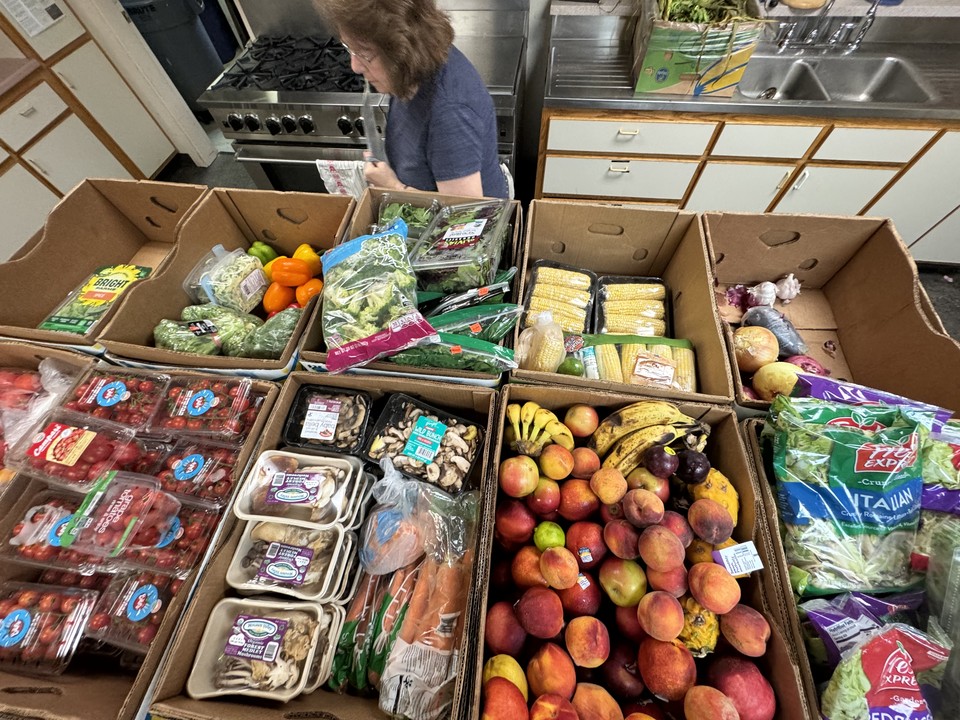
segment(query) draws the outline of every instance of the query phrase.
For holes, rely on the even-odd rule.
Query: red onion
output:
[[[824,376],[830,375],[830,371],[815,359],[807,355],[792,355],[784,361],[799,366],[804,372]]]

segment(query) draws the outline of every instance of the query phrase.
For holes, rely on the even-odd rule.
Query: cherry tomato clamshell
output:
[[[120,369],[98,366],[89,369],[79,380],[62,405],[66,409],[124,425],[138,431],[143,431],[149,426],[167,395],[167,389],[171,376],[161,373]]]

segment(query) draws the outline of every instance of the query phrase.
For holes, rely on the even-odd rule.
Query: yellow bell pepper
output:
[[[268,281],[273,283],[272,274],[272,267],[274,263],[278,260],[283,259],[287,259],[287,256],[281,255],[271,260],[264,265],[263,269]]]
[[[304,243],[297,247],[292,257],[298,259],[303,260],[308,266],[313,277],[315,277],[321,273],[322,267],[321,259],[317,252],[308,244]]]

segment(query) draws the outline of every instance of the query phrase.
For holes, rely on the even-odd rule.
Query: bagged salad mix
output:
[[[151,272],[151,268],[127,264],[103,267],[99,268],[86,279],[82,285],[71,292],[63,302],[40,323],[39,329],[85,334],[94,326],[129,287],[135,282],[148,276]]]
[[[399,218],[381,233],[358,237],[324,253],[322,260],[325,283],[323,296],[322,319],[324,339],[328,349],[327,369],[335,374],[420,344],[437,340],[436,332],[417,309],[416,298],[417,281],[407,256],[405,223]]]
[[[897,407],[884,405],[860,406],[845,405],[813,399],[778,396],[772,405],[766,433],[773,435],[773,458],[781,531],[792,584],[799,595],[821,595],[846,591],[889,592],[905,589],[916,581],[909,562],[920,515],[920,431],[916,418]]]

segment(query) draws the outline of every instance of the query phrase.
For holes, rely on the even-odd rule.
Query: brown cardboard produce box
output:
[[[361,198],[343,235],[344,241],[369,233],[372,225],[376,223],[384,196],[389,195],[389,202],[408,202],[418,207],[428,207],[435,200],[445,206],[475,202],[480,198],[445,195],[438,193],[419,191],[386,191],[379,189],[368,189]],[[370,363],[362,368],[351,370],[352,374],[392,375],[461,383],[492,387],[499,385],[500,377],[478,372],[411,367],[386,361]],[[317,372],[326,372],[326,354],[320,312],[311,319],[306,331],[300,355],[300,363],[304,369]],[[522,261],[519,254],[522,250],[522,207],[518,201],[513,201],[512,231],[500,265],[522,267]],[[517,298],[508,294],[503,302],[520,302]],[[519,279],[514,278],[513,289],[519,289]],[[512,348],[512,340],[508,339],[506,345]]]
[[[740,496],[740,515],[732,537],[739,542],[753,541],[765,567],[740,582],[743,602],[763,612],[770,622],[771,634],[764,657],[754,659],[773,687],[777,704],[776,718],[783,720],[803,720],[814,717],[802,686],[797,654],[785,638],[785,629],[782,624],[781,593],[777,585],[781,577],[769,570],[773,555],[770,548],[771,531],[767,523],[767,511],[760,496],[742,441],[736,416],[731,407],[694,403],[677,403],[683,412],[710,426],[711,430],[705,451],[713,466],[725,474]],[[555,386],[510,384],[502,390],[498,426],[500,436],[494,444],[489,464],[493,472],[500,465],[506,406],[511,403],[533,402],[559,413],[574,404],[583,403],[596,408],[601,419],[615,410],[643,399],[634,395],[599,392],[589,389]],[[484,654],[482,646],[475,659],[472,709],[467,717],[479,717],[482,708],[480,683]],[[474,610],[478,620],[476,638],[483,638],[488,597],[493,591],[485,585]],[[478,557],[490,563],[494,550],[492,527],[481,538]],[[496,573],[489,565],[478,568],[481,577],[492,576]],[[496,482],[491,476],[490,482],[496,492]]]
[[[246,249],[256,240],[268,242],[279,254],[290,256],[301,243],[309,243],[321,252],[334,246],[343,233],[353,209],[354,201],[346,197],[311,193],[290,193],[256,190],[214,189],[198,204],[184,222],[178,234],[178,251],[163,270],[128,292],[124,311],[115,315],[99,336],[98,341],[106,347],[111,361],[128,366],[151,367],[198,367],[217,373],[272,379],[283,378],[296,365],[296,350],[311,315],[318,305],[318,300],[308,306],[281,357],[276,360],[201,355],[156,348],[153,342],[153,329],[161,319],[179,319],[182,309],[192,303],[181,285],[198,262],[218,243],[228,250]]]
[[[160,673],[151,708],[151,714],[170,720],[284,720],[291,718],[336,718],[340,720],[366,720],[383,716],[378,707],[377,698],[337,694],[322,688],[309,695],[300,696],[285,704],[252,701],[241,696],[196,701],[187,696],[185,689],[202,634],[213,606],[225,596],[236,596],[226,583],[225,574],[240,538],[239,526],[204,572],[181,626],[172,642],[168,659]],[[483,454],[473,470],[472,481],[478,484],[484,497],[478,527],[490,532],[493,522],[493,506],[488,502],[491,489],[488,449],[495,433],[497,393],[490,389],[389,376],[369,377],[343,375],[321,376],[313,373],[295,372],[288,377],[261,439],[261,450],[282,447],[282,431],[298,389],[305,384],[364,390],[373,396],[376,405],[386,394],[398,392],[413,396],[435,406],[481,423],[486,429]],[[471,680],[476,629],[467,618],[461,639],[456,686],[454,692],[454,717],[464,717],[458,709],[466,697],[465,681]],[[474,597],[485,583],[484,575],[478,573],[477,562],[467,603],[468,609],[475,604]]]
[[[0,716],[25,720],[139,720],[141,707],[189,598],[191,589],[202,569],[198,568],[185,578],[182,587],[169,606],[155,638],[138,671],[123,673],[118,671],[117,662],[102,663],[91,657],[78,656],[63,675],[52,677],[33,677],[0,671]],[[0,538],[8,538],[13,526],[28,508],[35,494],[45,488],[45,484],[20,473],[0,500]],[[238,457],[237,470],[238,478],[253,457],[279,391],[278,386],[270,382],[254,381],[255,390],[265,395],[263,406]],[[38,579],[42,571],[0,560],[0,579],[34,581]],[[232,513],[225,511],[218,530],[207,551],[208,559],[238,523]],[[13,357],[21,348],[9,349],[5,345],[0,347],[0,358]],[[192,377],[198,373],[173,370],[173,376]],[[47,351],[34,348],[38,355]]]
[[[36,329],[39,324],[98,268],[118,264],[133,264],[152,268],[153,274],[160,272],[176,247],[178,227],[207,189],[201,186],[144,181],[88,179],[79,184],[52,209],[42,229],[27,245],[29,249],[0,265],[0,286],[4,291],[4,301],[0,310],[0,336],[14,337],[34,342],[68,346],[89,353],[103,352],[96,342],[96,334],[125,301],[129,293],[123,295],[87,335]]]
[[[721,332],[701,226],[696,215],[689,212],[535,199],[530,205],[523,257],[525,262],[520,297],[524,300],[529,291],[532,264],[538,260],[546,260],[603,274],[662,277],[667,287],[672,305],[673,337],[691,340],[696,354],[697,393],[693,393],[649,386],[611,382],[526,370],[512,371],[511,381],[553,383],[618,392],[634,393],[685,401],[730,404],[733,396],[728,358]],[[517,337],[523,328],[518,324]]]
[[[779,301],[774,306],[792,322],[808,346],[810,355],[831,371],[831,376],[960,411],[960,385],[945,379],[960,375],[960,344],[945,332],[920,283],[914,262],[888,219],[769,214],[705,213],[702,219],[719,292],[732,284],[774,281],[791,272],[802,282],[800,295],[784,307]],[[724,323],[738,405],[764,410],[770,404],[746,399],[733,354],[731,328]]]

